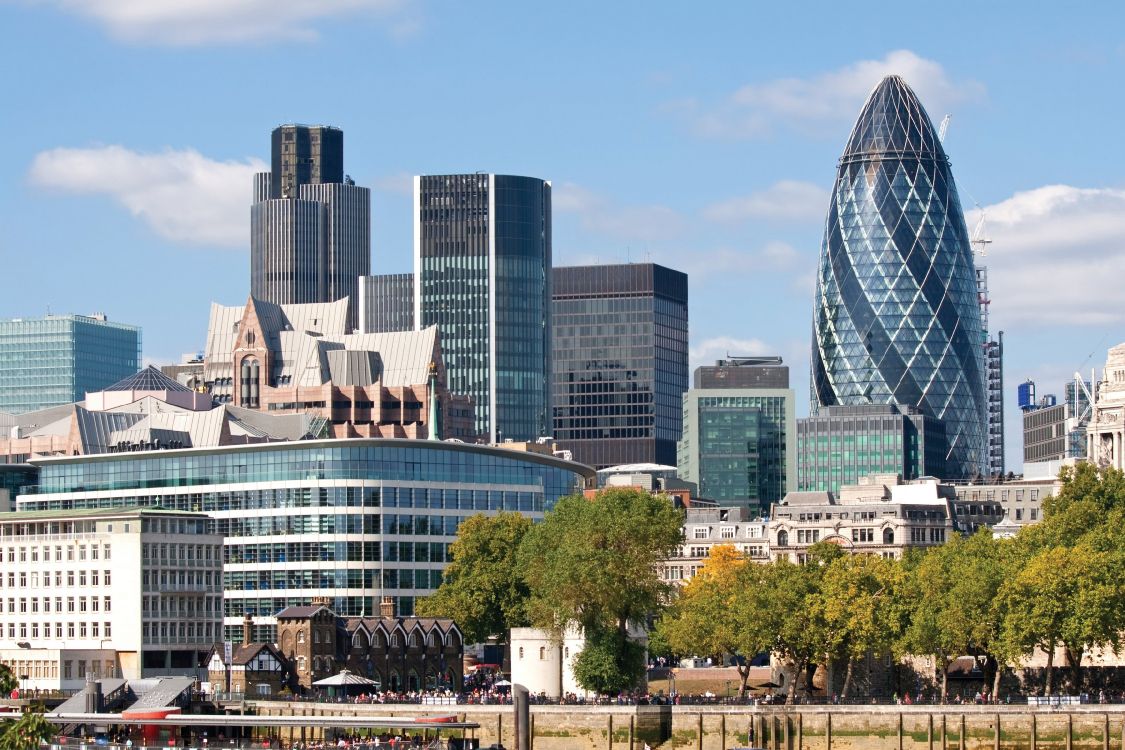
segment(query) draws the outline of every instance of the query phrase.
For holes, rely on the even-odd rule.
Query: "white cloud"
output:
[[[211,160],[192,150],[167,150],[157,153],[139,153],[117,145],[91,148],[58,148],[38,153],[29,170],[29,180],[37,186],[75,193],[108,195],[145,223],[160,236],[178,243],[235,247],[247,247],[249,238],[249,209],[253,173],[268,170],[268,165],[256,158],[241,162]]]
[[[39,0],[94,20],[108,29],[111,34],[126,41],[153,44],[187,45],[282,40],[311,41],[319,36],[313,24],[326,19],[337,18],[375,17],[389,20],[389,31],[397,37],[413,34],[419,22],[415,16],[402,15],[406,0],[229,0]]]
[[[722,222],[738,222],[753,218],[792,221],[822,221],[829,203],[829,192],[818,185],[802,181],[782,180],[763,190],[714,204],[704,210],[704,216],[711,220]]]
[[[676,260],[675,266],[690,274],[693,279],[705,279],[713,276],[751,274],[761,274],[771,272],[791,272],[800,268],[810,261],[797,249],[785,242],[771,241],[754,250],[743,250],[727,246],[723,246],[707,250],[697,250]]]
[[[1014,323],[1072,325],[1101,325],[1125,322],[1125,307],[1121,303],[1120,280],[1125,277],[1125,190],[1113,188],[1080,188],[1063,185],[1052,185],[1016,194],[1000,203],[967,213],[969,228],[976,226],[982,209],[986,217],[984,234],[992,240],[982,261],[989,269],[992,326],[1000,330]]]
[[[660,205],[644,205],[622,206],[609,198],[572,183],[564,183],[555,187],[552,193],[552,208],[555,213],[571,213],[577,216],[581,227],[586,231],[622,240],[643,241],[661,241],[680,234],[683,229],[683,219],[676,210]]]
[[[895,50],[878,60],[862,60],[832,71],[806,78],[783,78],[745,85],[717,104],[709,104],[690,99],[670,103],[665,110],[686,117],[701,136],[721,138],[750,138],[763,136],[787,127],[818,131],[830,126],[834,132],[838,123],[853,120],[875,85],[886,75],[899,74],[914,89],[933,118],[941,118],[952,105],[983,96],[984,86],[974,81],[954,82],[939,62],[921,57],[910,50]]]

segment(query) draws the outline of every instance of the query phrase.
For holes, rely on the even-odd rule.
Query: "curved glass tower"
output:
[[[980,311],[970,242],[948,160],[931,121],[914,92],[897,76],[888,76],[876,87],[860,114],[838,166],[822,244],[814,310],[811,385],[812,414],[825,405],[895,404],[916,407],[924,414],[944,421],[947,440],[946,479],[968,478],[981,471],[986,451],[986,417]]]

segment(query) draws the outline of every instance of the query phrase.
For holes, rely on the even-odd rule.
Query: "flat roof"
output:
[[[514,451],[501,446],[467,443],[456,440],[435,440],[400,438],[340,438],[328,439],[285,441],[219,446],[210,446],[163,450],[92,454],[76,456],[63,456],[35,457],[28,460],[31,465],[38,467],[72,464],[137,460],[148,460],[169,457],[207,455],[236,452],[254,453],[322,448],[375,447],[415,448],[426,450],[443,450],[484,454],[519,461],[525,461],[568,470],[592,480],[597,476],[593,467],[549,455],[532,452]]]
[[[55,519],[72,519],[109,518],[123,516],[133,517],[142,515],[159,516],[173,516],[200,519],[207,519],[211,517],[206,513],[142,506],[119,506],[110,508],[98,508],[63,510],[16,511],[0,514],[0,522],[48,520]]]

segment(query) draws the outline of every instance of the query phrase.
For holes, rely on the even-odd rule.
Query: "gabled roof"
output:
[[[308,619],[315,615],[321,611],[332,611],[322,605],[302,605],[300,606],[290,606],[277,613],[277,619]]]
[[[146,368],[103,389],[105,391],[170,391],[189,392],[190,389],[166,375],[151,365]]]

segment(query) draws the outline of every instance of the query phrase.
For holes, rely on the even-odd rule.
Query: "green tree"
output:
[[[1000,589],[999,596],[1004,613],[1000,635],[1008,652],[1028,657],[1037,647],[1047,655],[1045,693],[1050,696],[1054,689],[1053,669],[1055,649],[1062,645],[1072,669],[1071,677],[1072,689],[1080,690],[1082,658],[1090,649],[1110,646],[1116,650],[1120,644],[1120,633],[1125,627],[1122,594],[1119,582],[1123,573],[1120,553],[1097,551],[1084,544],[1048,547],[1038,552]]]
[[[58,728],[45,719],[41,707],[37,710],[27,705],[23,710],[22,716],[18,719],[5,721],[0,734],[0,750],[38,750],[41,743],[48,742],[58,733]]]
[[[0,696],[6,697],[10,695],[12,691],[18,687],[18,681],[16,676],[6,664],[0,664]]]
[[[468,642],[482,642],[493,634],[505,634],[509,628],[529,625],[527,606],[529,591],[517,565],[520,546],[532,526],[531,520],[516,512],[502,512],[494,516],[476,515],[468,518],[459,526],[457,539],[451,546],[451,561],[444,572],[442,584],[433,594],[417,602],[417,612],[423,617],[448,617],[456,620]]]
[[[793,665],[795,675],[789,684],[788,694],[791,701],[795,698],[799,683],[803,689],[810,692],[813,668],[828,658],[832,642],[821,597],[821,584],[826,569],[844,553],[837,545],[821,543],[809,548],[806,564],[798,565],[784,559],[759,566],[748,566],[744,573],[753,581],[747,588],[746,596],[739,600],[737,614],[738,626],[749,630],[747,637],[756,642],[767,644],[763,650],[771,651]]]
[[[645,647],[614,630],[596,630],[587,634],[584,647],[573,659],[573,671],[576,681],[585,688],[601,694],[613,694],[629,689],[640,681],[645,671]]]
[[[942,700],[947,696],[947,673],[951,662],[959,656],[969,654],[985,656],[994,670],[994,690],[997,686],[1002,664],[1011,657],[998,638],[1004,611],[997,600],[998,592],[1010,569],[1009,555],[1004,543],[993,538],[990,532],[983,530],[969,538],[955,536],[944,545],[927,550],[913,565],[908,564],[909,574],[907,583],[910,611],[907,625],[899,642],[900,651],[932,655],[940,674]]]
[[[846,669],[841,695],[846,699],[851,687],[854,663],[870,653],[884,653],[892,650],[904,631],[909,619],[909,608],[904,598],[905,572],[899,562],[872,555],[842,555],[829,563],[822,576],[819,594],[814,605],[821,607],[826,639],[826,659],[845,659]]]
[[[562,499],[529,531],[520,547],[519,569],[532,595],[527,608],[531,623],[560,637],[569,626],[582,629],[587,639],[603,643],[601,633],[616,632],[615,644],[625,643],[630,622],[643,623],[667,601],[670,587],[659,577],[660,562],[672,556],[682,542],[682,514],[666,498],[631,488],[609,488],[598,493],[591,499],[573,495]]]

